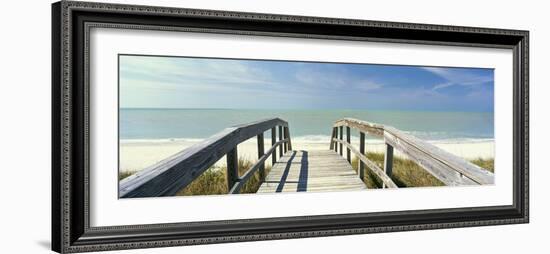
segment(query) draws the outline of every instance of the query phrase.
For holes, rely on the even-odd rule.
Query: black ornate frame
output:
[[[528,31],[388,22],[263,14],[96,3],[63,1],[52,4],[52,250],[62,253],[215,243],[340,235],[504,224],[527,223],[529,219],[528,212],[529,195],[528,172],[529,165],[528,106]],[[476,47],[513,49],[514,91],[513,112],[514,142],[513,161],[514,181],[513,206],[502,206],[348,214],[203,222],[103,227],[89,227],[88,161],[88,115],[89,111],[88,92],[88,32],[91,27],[107,27],[133,29],[185,31],[291,37],[390,42],[435,45],[454,45]]]

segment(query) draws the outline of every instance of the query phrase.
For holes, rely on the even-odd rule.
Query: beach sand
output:
[[[138,171],[154,164],[194,144],[200,142],[200,140],[123,140],[120,144],[120,172],[133,171]],[[494,157],[494,141],[486,141],[458,142],[449,142],[441,141],[432,143],[440,148],[458,156],[469,160],[480,158],[486,159]],[[255,138],[246,141],[238,145],[238,151],[239,157],[251,160],[256,160],[257,156],[257,146]],[[314,142],[308,141],[292,140],[292,145],[294,150],[325,150],[329,149],[329,142]],[[384,152],[385,147],[383,143],[377,141],[375,142],[367,142],[366,147],[367,152]],[[220,166],[225,165],[225,157],[219,160],[215,165]],[[268,150],[271,142],[266,139],[265,150]],[[396,151],[394,156],[403,157],[405,156]],[[356,147],[360,146],[352,140],[352,144]],[[270,165],[271,159],[268,159],[266,164]]]

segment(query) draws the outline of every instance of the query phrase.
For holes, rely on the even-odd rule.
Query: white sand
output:
[[[166,158],[190,146],[199,142],[199,140],[172,140],[134,141],[126,140],[121,142],[120,149],[120,166],[121,171],[137,171],[149,166]],[[473,142],[462,142],[458,143],[442,142],[433,142],[433,144],[449,152],[466,159],[485,158],[494,158],[494,141],[475,141]],[[253,160],[257,158],[257,147],[255,138],[239,144],[238,149],[239,157],[242,157]],[[329,149],[329,143],[300,141],[293,141],[292,145],[294,150],[324,150]],[[380,142],[372,143],[368,142],[365,150],[373,152],[384,152],[384,144]],[[225,165],[225,158],[221,158],[216,165]],[[266,140],[266,146],[265,150],[268,150],[270,142]],[[404,156],[396,151],[396,156]],[[358,148],[358,143],[353,145]],[[272,161],[268,158],[268,162]]]

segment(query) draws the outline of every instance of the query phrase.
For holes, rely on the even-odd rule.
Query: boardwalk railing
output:
[[[359,177],[363,179],[365,172],[365,168],[369,168],[374,173],[382,180],[384,187],[391,188],[398,188],[391,178],[393,163],[393,156],[394,148],[406,155],[412,160],[446,185],[454,186],[463,185],[471,185],[494,184],[494,174],[475,165],[465,160],[417,138],[411,135],[406,134],[397,129],[391,127],[350,118],[345,118],[335,122],[333,127],[330,148],[343,156],[343,146],[346,146],[346,158],[351,164],[351,151],[359,160]],[[365,155],[365,133],[383,138],[386,146],[383,169],[379,168],[376,164],[368,159]],[[359,131],[359,150],[352,146],[350,141],[351,137],[350,131],[351,127]],[[346,130],[346,139],[343,140],[344,126]]]
[[[124,198],[133,197],[173,196],[180,190],[187,186],[225,155],[227,160],[228,193],[238,193],[250,177],[259,171],[262,182],[265,177],[265,161],[271,156],[273,164],[277,159],[277,146],[279,150],[279,157],[292,148],[288,125],[286,121],[278,118],[274,118],[228,128],[199,143],[192,146],[160,162],[138,172],[120,181],[119,188],[119,196]],[[239,175],[237,145],[255,136],[257,137],[258,145],[258,161],[240,177]],[[272,131],[271,148],[264,152],[264,133],[267,129]],[[276,133],[278,133],[278,142]]]

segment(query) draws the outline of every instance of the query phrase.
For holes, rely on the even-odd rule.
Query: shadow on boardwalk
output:
[[[365,184],[361,181],[349,163],[342,157],[335,152],[330,150],[308,151],[300,150],[298,151],[289,151],[275,164],[266,178],[266,180],[259,188],[258,193],[289,192],[304,192],[350,190],[361,190],[366,188]]]

